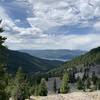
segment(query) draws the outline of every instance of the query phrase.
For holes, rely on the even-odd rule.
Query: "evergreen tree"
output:
[[[88,79],[84,82],[86,82],[86,88],[89,89],[90,89],[91,83],[90,78],[86,78]]]
[[[75,83],[76,82],[75,73],[72,69],[69,73],[69,79],[70,83]]]
[[[6,86],[5,73],[5,71],[2,65],[0,65],[0,100],[7,100],[7,95],[5,90]]]
[[[94,85],[96,85],[97,77],[95,73],[96,72],[92,72],[92,80]]]
[[[69,86],[68,81],[69,83],[69,77],[67,73],[66,72],[63,76],[62,83],[60,89],[60,93],[64,93],[62,94],[67,93],[69,92]]]
[[[37,84],[35,87],[34,95],[37,96],[39,95],[39,86]]]
[[[47,96],[48,91],[47,90],[46,82],[45,79],[41,79],[41,82],[39,86],[39,95],[42,96]]]
[[[6,38],[1,36],[0,37],[0,100],[7,100],[8,99],[7,96],[5,89],[6,87],[6,82],[5,77],[6,71],[5,73],[6,59],[6,51],[5,53],[6,48],[7,47],[3,46],[4,41],[5,43]],[[0,33],[2,33],[4,31],[3,28],[0,28]],[[3,20],[0,20],[0,25],[2,21]]]
[[[3,65],[3,66],[1,66],[1,70],[3,70],[2,67],[3,67],[4,69],[4,64],[5,66],[6,64],[6,55],[7,57],[5,50],[6,52],[6,48],[7,47],[3,46],[4,41],[5,43],[6,38],[1,36],[0,37],[0,65]],[[2,27],[1,29],[0,27],[0,33],[4,32],[3,31]],[[1,25],[1,20],[0,23]]]
[[[33,86],[35,85],[31,86],[29,92],[30,92],[30,96],[31,95],[35,94],[35,86]]]
[[[100,90],[100,80],[99,77],[96,83],[96,89],[99,90]]]
[[[82,79],[83,81],[87,80],[87,78],[89,77],[89,73],[86,68],[84,71],[84,74]]]
[[[20,100],[18,99],[23,100],[25,99],[25,98],[29,96],[29,88],[27,80],[24,73],[23,72],[21,68],[19,68],[16,74],[13,86],[11,92],[11,96],[16,100]]]
[[[57,88],[56,84],[57,86],[56,81],[56,80],[55,78],[53,87],[55,94],[56,92]]]
[[[84,87],[82,80],[79,76],[77,82],[77,89],[82,90]]]

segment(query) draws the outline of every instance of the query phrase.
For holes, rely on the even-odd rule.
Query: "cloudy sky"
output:
[[[0,16],[3,20],[2,24],[0,27],[3,26],[6,30],[2,35],[7,37],[6,45],[11,49],[77,49],[88,50],[95,47],[100,46],[100,0],[0,0]]]

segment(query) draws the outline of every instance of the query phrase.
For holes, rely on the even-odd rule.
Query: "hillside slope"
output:
[[[73,68],[79,68],[77,69],[81,68],[88,67],[92,65],[92,66],[95,65],[100,64],[100,47],[96,47],[98,48],[95,48],[91,50],[87,53],[78,57],[77,57],[70,61],[68,61],[63,64],[59,67],[48,72],[52,74],[54,73],[57,74],[60,74],[64,72],[62,71]]]
[[[7,52],[8,58],[7,63],[7,67],[8,71],[15,73],[18,68],[18,67],[22,67],[23,70],[28,73],[39,72],[44,72],[56,67],[58,65],[62,63],[61,61],[51,60],[39,59],[41,58],[34,57],[26,53],[20,53],[22,52],[8,50]]]

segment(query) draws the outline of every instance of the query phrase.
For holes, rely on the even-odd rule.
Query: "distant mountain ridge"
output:
[[[27,73],[30,73],[43,72],[47,71],[53,68],[56,68],[58,65],[63,63],[64,62],[53,60],[47,60],[38,58],[30,55],[26,53],[19,52],[17,51],[7,50],[7,57],[8,55],[7,64],[7,70],[10,72],[15,73],[18,68],[18,67],[22,67],[22,70]]]
[[[62,49],[59,49],[55,50],[20,50],[20,52],[25,52],[33,56],[34,56],[45,59],[54,60],[58,60],[65,61],[73,59],[75,57],[83,54],[87,52],[85,51],[80,50],[76,50]]]

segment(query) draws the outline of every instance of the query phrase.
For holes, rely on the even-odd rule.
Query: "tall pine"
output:
[[[63,76],[62,83],[60,89],[60,93],[63,93],[64,94],[69,92],[69,86],[68,81],[69,83],[69,77],[67,73],[66,72]]]
[[[11,95],[14,99],[15,100],[23,100],[29,96],[29,89],[27,80],[24,73],[23,72],[21,68],[20,66],[16,74],[14,82],[13,87],[11,91]]]
[[[84,86],[82,79],[79,77],[78,76],[77,83],[77,89],[81,90],[85,87]]]
[[[39,95],[42,96],[47,96],[48,91],[47,90],[46,82],[45,79],[41,79],[41,82],[39,86]]]
[[[56,93],[57,87],[56,79],[54,79],[54,83],[53,88],[55,93]]]
[[[6,48],[7,47],[3,46],[4,41],[5,43],[6,38],[1,36],[0,37],[0,100],[7,100],[8,99],[7,96],[5,89],[6,87],[6,82],[5,77],[6,71],[5,73],[6,59]],[[3,28],[0,28],[0,33],[2,33],[4,31]],[[0,25],[2,21],[1,19],[0,23]]]

